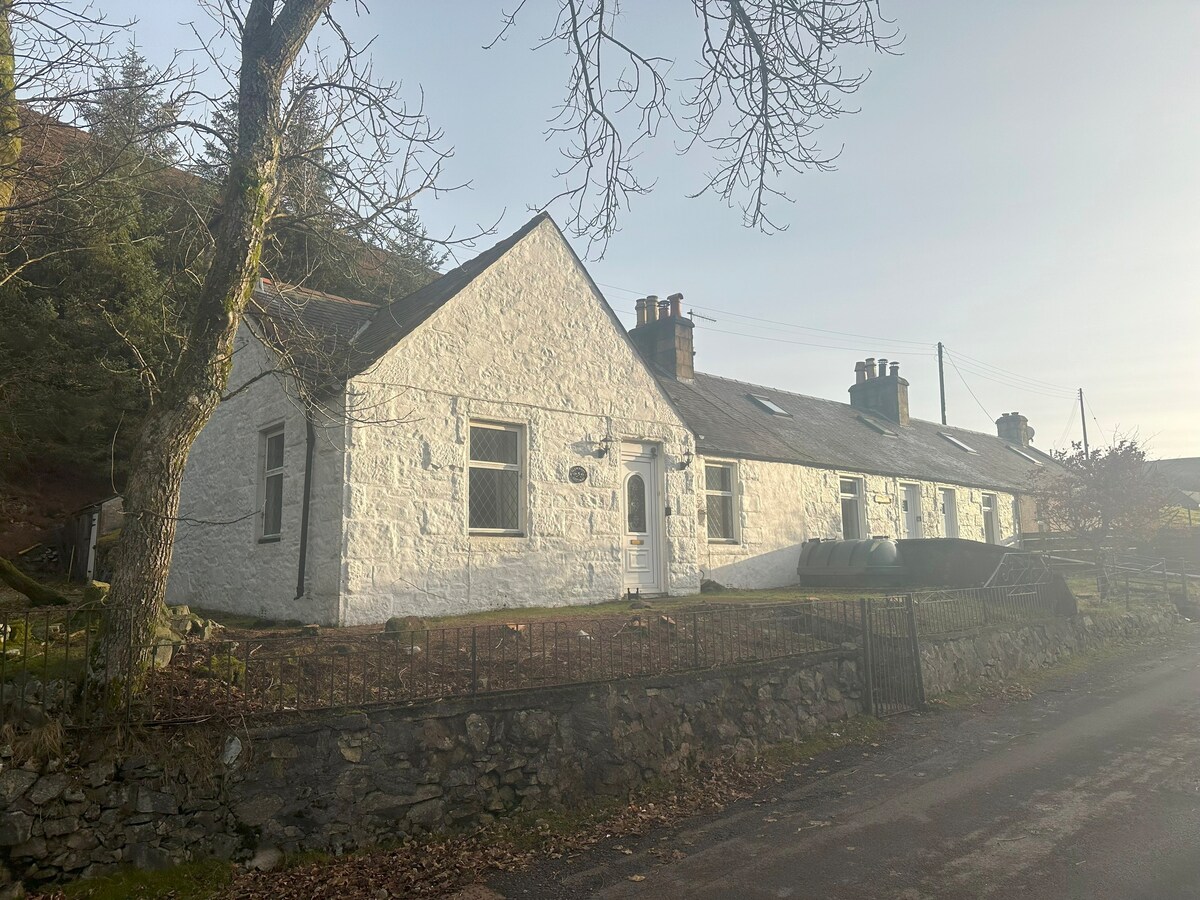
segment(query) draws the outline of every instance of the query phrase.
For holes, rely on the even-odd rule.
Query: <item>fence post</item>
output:
[[[875,716],[873,689],[871,639],[869,623],[869,601],[865,598],[860,598],[860,615],[862,639],[862,666],[865,697],[866,715]]]
[[[698,638],[698,616],[693,611],[692,618],[693,668],[699,668]]]
[[[909,632],[913,663],[915,668],[915,681],[917,692],[918,707],[924,708],[926,703],[921,660],[920,645],[915,614],[915,609],[912,594],[909,594],[906,599],[906,606],[909,625]]]

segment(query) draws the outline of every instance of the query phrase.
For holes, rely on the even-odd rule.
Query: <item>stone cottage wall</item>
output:
[[[812,538],[840,538],[842,533],[840,477],[863,478],[868,535],[903,536],[902,484],[920,484],[923,537],[944,537],[937,491],[941,487],[955,488],[960,538],[981,541],[985,538],[981,489],[958,485],[752,460],[714,460],[735,463],[739,491],[735,506],[739,527],[736,543],[707,542],[703,521],[700,532],[702,539],[699,553],[704,576],[728,587],[750,589],[775,587],[796,584],[801,543]],[[985,491],[997,495],[1000,539],[1014,536],[1012,493]],[[697,499],[702,520],[705,501],[702,492]]]
[[[168,602],[237,613],[328,624],[336,623],[340,581],[343,420],[337,415],[320,421],[315,448],[305,597],[296,598],[306,446],[306,426],[302,403],[286,389],[284,378],[258,376],[276,367],[273,355],[244,322],[237,335],[228,387],[230,398],[220,403],[192,447],[181,488],[180,513],[167,592]],[[279,541],[261,542],[260,480],[262,431],[282,424],[285,439],[282,531]]]
[[[553,224],[539,225],[362,376],[351,381],[352,404],[366,404],[371,419],[394,424],[354,424],[347,459],[344,624],[380,622],[395,614],[441,615],[487,608],[578,604],[616,598],[623,593],[620,441],[644,441],[658,445],[666,484],[664,503],[650,510],[665,528],[666,588],[673,594],[695,593],[699,588],[695,515],[695,467],[681,468],[693,440]],[[527,519],[522,537],[468,534],[468,445],[471,420],[514,424],[523,429],[526,469],[521,487]],[[571,467],[582,466],[588,475],[582,484],[568,480]],[[607,456],[597,457],[605,436],[614,439]]]
[[[257,849],[341,851],[370,845],[407,833],[481,824],[516,810],[567,807],[597,797],[618,796],[716,755],[733,753],[748,759],[766,746],[797,740],[861,711],[859,669],[853,654],[836,651],[819,656],[690,673],[463,699],[413,708],[334,714],[231,734],[178,730],[167,754],[109,754],[98,737],[87,741],[80,765],[54,771],[4,767],[0,772],[0,860],[11,876],[35,882],[100,874],[124,862],[154,868],[205,857],[246,858]],[[180,752],[199,758],[179,765]]]

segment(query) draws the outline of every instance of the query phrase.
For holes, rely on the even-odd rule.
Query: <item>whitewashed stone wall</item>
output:
[[[802,542],[814,538],[840,538],[842,533],[840,478],[845,476],[863,478],[867,535],[902,536],[901,483],[920,484],[924,537],[944,537],[937,491],[941,486],[955,488],[960,538],[984,541],[982,490],[964,486],[752,460],[730,460],[713,458],[712,462],[734,462],[738,487],[735,510],[739,528],[736,544],[707,542],[703,516],[705,501],[702,492],[697,497],[701,535],[706,538],[699,551],[704,576],[726,586],[745,589],[778,587],[797,583],[796,569]],[[1000,538],[1013,536],[1012,494],[989,490],[996,495]],[[703,460],[697,461],[697,478],[702,477]]]
[[[347,453],[342,623],[378,622],[399,614],[439,615],[487,608],[577,604],[615,598],[623,592],[619,446],[603,459],[593,455],[603,436],[661,443],[671,517],[665,518],[669,592],[694,593],[699,587],[694,467],[679,469],[683,454],[693,446],[691,436],[631,347],[552,223],[544,222],[363,375],[351,381],[349,405],[372,409],[372,418],[392,424],[352,425]],[[467,468],[469,423],[476,419],[520,424],[525,430],[527,528],[523,538],[468,535]],[[569,483],[568,469],[582,464],[590,476],[584,484]]]
[[[283,379],[271,375],[250,383],[259,373],[275,367],[275,357],[243,323],[237,337],[227,393],[248,384],[245,389],[220,404],[192,447],[182,484],[180,514],[167,592],[168,602],[230,612],[324,623],[336,622],[340,577],[343,420],[338,415],[319,423],[315,448],[305,597],[296,599],[306,442],[305,416],[300,402],[286,390]],[[282,423],[285,439],[282,532],[279,541],[260,542],[259,488],[261,431]]]

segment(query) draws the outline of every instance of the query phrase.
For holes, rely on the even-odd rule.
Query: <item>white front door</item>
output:
[[[662,593],[662,531],[658,457],[657,448],[640,444],[624,444],[622,448],[622,469],[621,502],[623,526],[622,551],[625,589],[648,594]]]
[[[903,492],[901,501],[903,513],[904,537],[908,539],[918,539],[922,537],[921,495],[920,486],[915,484],[905,484],[901,486]]]
[[[955,489],[941,488],[939,494],[943,523],[943,537],[950,538],[959,538],[958,523]]]

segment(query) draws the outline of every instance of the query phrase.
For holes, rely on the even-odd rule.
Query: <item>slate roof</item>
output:
[[[1154,470],[1160,474],[1178,489],[1189,492],[1200,492],[1200,456],[1190,458],[1183,458],[1156,460],[1151,463]]]
[[[543,212],[505,239],[409,295],[380,306],[266,280],[254,293],[248,310],[277,350],[293,359],[312,390],[343,384],[349,378],[363,372],[497,261],[505,253],[550,216]]]
[[[660,384],[697,438],[697,451],[703,455],[767,460],[866,473],[944,482],[965,486],[1020,491],[1028,490],[1035,474],[1057,465],[1046,455],[1031,448],[1020,448],[1043,464],[1032,463],[997,436],[915,419],[906,428],[853,408],[849,404],[788,392],[698,372],[690,385],[659,373]],[[763,396],[791,415],[787,417],[771,414],[750,398],[751,393]],[[977,452],[970,453],[941,436],[948,433]]]

